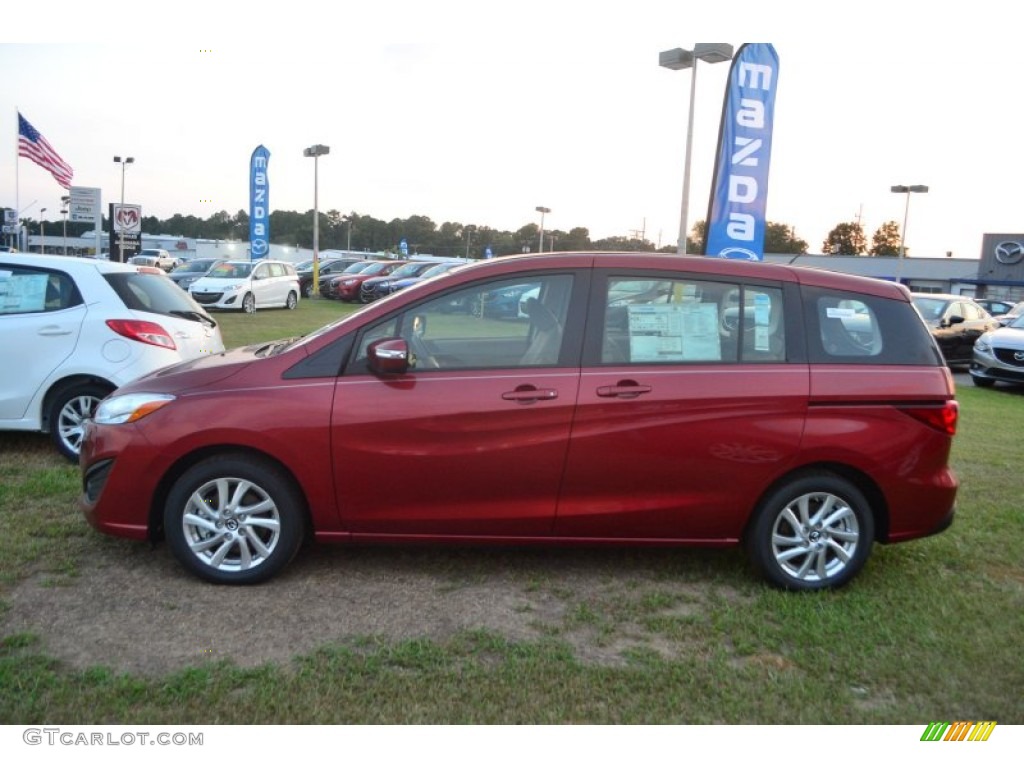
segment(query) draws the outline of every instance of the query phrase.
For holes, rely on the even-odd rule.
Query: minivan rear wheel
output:
[[[175,557],[189,570],[205,580],[220,584],[253,584],[272,578],[293,559],[303,539],[305,528],[303,500],[290,478],[274,463],[260,458],[233,454],[211,456],[189,469],[172,486],[164,507],[164,528],[167,541]]]
[[[853,483],[835,474],[822,471],[797,476],[776,489],[759,504],[745,541],[749,557],[757,570],[772,584],[789,590],[815,590],[839,587],[851,580],[862,568],[870,553],[874,537],[874,517],[869,503],[863,494]]]

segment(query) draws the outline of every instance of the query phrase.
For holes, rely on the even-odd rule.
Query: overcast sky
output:
[[[292,0],[265,14],[253,4],[173,3],[159,7],[119,1],[5,8],[0,44],[0,163],[0,205],[22,208],[24,217],[58,219],[62,190],[47,172],[24,159],[15,163],[18,109],[76,170],[74,184],[102,188],[104,204],[120,199],[121,169],[113,155],[134,156],[126,172],[126,201],[159,218],[248,210],[248,163],[256,145],[270,149],[270,208],[303,211],[313,208],[313,163],[301,151],[317,142],[331,147],[319,163],[319,207],[389,219],[414,215],[513,230],[539,219],[535,207],[548,206],[546,229],[588,228],[593,238],[644,232],[655,245],[675,244],[678,234],[690,74],[658,67],[658,52],[701,42],[771,42],[781,59],[766,218],[792,226],[816,253],[833,225],[860,219],[868,238],[886,220],[903,221],[906,196],[889,192],[894,184],[925,184],[931,191],[911,198],[906,242],[910,255],[978,257],[983,233],[1024,233],[1019,138],[1024,112],[1020,91],[1019,30],[1008,4],[981,0],[956,6],[873,0],[840,6],[819,2],[559,2],[408,2],[320,3]],[[697,77],[690,222],[705,218],[728,65],[700,63]]]

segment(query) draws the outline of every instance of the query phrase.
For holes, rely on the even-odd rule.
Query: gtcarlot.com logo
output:
[[[997,723],[993,721],[957,721],[953,722],[932,722],[926,727],[920,741],[987,741]]]

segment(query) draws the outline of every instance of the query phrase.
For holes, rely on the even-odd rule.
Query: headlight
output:
[[[986,333],[979,337],[975,343],[974,348],[979,351],[985,353],[990,353],[991,351],[990,335]]]
[[[118,424],[135,422],[175,400],[174,395],[150,393],[133,394],[117,396],[102,401],[95,414],[94,421],[98,424]]]
[[[224,286],[223,291],[227,292],[228,291],[232,291],[237,290],[243,287],[243,284],[232,284],[230,285]]]

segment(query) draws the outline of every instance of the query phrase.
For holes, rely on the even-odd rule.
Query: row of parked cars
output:
[[[1024,383],[1024,301],[1015,304],[999,300],[974,299],[956,295],[925,293],[914,293],[913,302],[935,338],[947,364],[951,367],[968,367],[974,385],[991,388],[996,382],[1019,385]],[[990,314],[989,307],[993,311],[1003,310],[1001,314]]]
[[[351,258],[337,258],[323,261],[320,265],[318,291],[321,296],[346,302],[369,303],[426,279],[449,272],[463,262],[456,261],[363,260]],[[313,273],[311,261],[299,266],[299,273],[305,297],[313,294]]]

